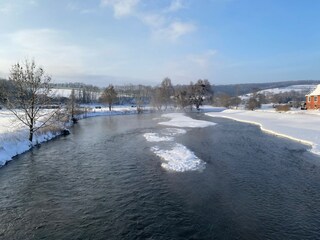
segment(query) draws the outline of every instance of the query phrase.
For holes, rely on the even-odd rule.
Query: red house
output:
[[[311,109],[320,109],[320,83],[313,91],[306,95],[306,107],[308,110]]]

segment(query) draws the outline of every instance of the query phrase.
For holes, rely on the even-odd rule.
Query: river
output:
[[[186,133],[175,136],[173,142],[149,142],[143,135],[147,133],[162,133],[168,127],[157,124],[161,119],[156,115],[140,115],[101,117],[84,119],[72,128],[69,136],[58,138],[17,157],[0,170],[0,239],[141,239],[320,239],[320,161],[318,157],[308,152],[305,146],[288,140],[263,133],[257,126],[195,114],[193,118],[214,122],[218,125],[201,128],[185,129]],[[205,165],[201,170],[180,172],[169,171],[162,167],[163,161],[151,150],[156,146],[169,145],[174,143],[179,143],[195,154]]]

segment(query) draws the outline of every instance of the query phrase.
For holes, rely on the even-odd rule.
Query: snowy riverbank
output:
[[[320,129],[319,125],[320,121],[320,111],[300,111],[277,112],[273,110],[259,110],[255,111],[241,110],[224,110],[226,111],[211,113],[206,113],[206,115],[213,117],[220,117],[232,119],[238,121],[259,125],[263,131],[279,136],[291,139],[311,146],[311,152],[320,155]]]
[[[33,143],[28,140],[28,135],[29,133],[27,127],[16,120],[14,116],[8,111],[2,110],[0,113],[0,167],[4,165],[14,157],[29,150],[34,146],[41,143],[48,141],[60,135],[61,135],[61,131],[65,126],[59,122],[56,130],[48,129],[45,131],[40,131],[35,133]],[[85,118],[99,116],[124,115],[127,114],[137,114],[136,108],[126,107],[117,107],[110,111],[107,108],[95,109],[90,110],[84,114],[78,117],[81,118]]]

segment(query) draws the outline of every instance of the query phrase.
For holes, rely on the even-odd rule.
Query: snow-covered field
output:
[[[55,97],[62,97],[69,98],[71,96],[72,90],[71,88],[52,88],[51,91],[51,95],[53,95]],[[75,89],[75,95],[78,95],[79,91],[79,89]],[[100,97],[101,96],[101,92],[98,92],[97,95],[97,97]]]
[[[71,94],[72,90],[72,89],[55,88],[54,88],[51,89],[51,94],[55,96],[56,97],[64,97],[69,98]]]
[[[269,94],[276,94],[289,92],[293,91],[305,93],[306,94],[313,90],[317,85],[315,84],[308,84],[306,85],[292,85],[287,87],[279,88],[275,88],[267,89],[259,91],[257,92],[259,93],[268,95]],[[238,96],[243,100],[245,100],[251,97],[253,93],[249,93],[241,96]]]
[[[257,111],[239,110],[227,110],[217,113],[207,113],[206,115],[213,117],[222,117],[231,119],[243,122],[255,124],[260,126],[263,131],[279,136],[291,139],[311,146],[311,152],[320,155],[320,111],[302,111],[300,110],[284,112],[277,112],[273,110],[261,110]]]
[[[259,91],[259,93],[270,93],[275,94],[288,92],[292,91],[301,92],[308,92],[315,88],[318,85],[310,84],[308,85],[292,85],[287,87],[279,88],[266,89],[266,90]]]

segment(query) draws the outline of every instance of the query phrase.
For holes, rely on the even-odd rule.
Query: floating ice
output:
[[[161,131],[163,132],[160,133],[146,133],[143,135],[148,142],[158,142],[169,141],[173,141],[174,139],[173,137],[177,135],[185,134],[186,132],[186,130],[177,128],[167,128]]]
[[[163,168],[169,171],[179,172],[192,171],[200,171],[204,169],[205,167],[205,162],[198,158],[194,153],[184,146],[180,144],[176,143],[170,150],[162,150],[158,148],[160,147],[155,147],[151,148],[151,152],[152,151],[164,161],[161,165]]]
[[[173,136],[184,134],[187,132],[185,129],[175,128],[167,128],[162,131],[162,132],[164,135]]]
[[[159,124],[169,126],[180,127],[199,128],[201,128],[215,125],[217,124],[212,122],[206,121],[193,119],[184,115],[183,113],[172,113],[168,114],[165,114],[161,116],[172,120],[165,122],[159,122]]]
[[[173,141],[174,139],[173,137],[167,136],[161,136],[157,133],[146,133],[142,136],[144,136],[148,142],[156,142],[169,141]]]

